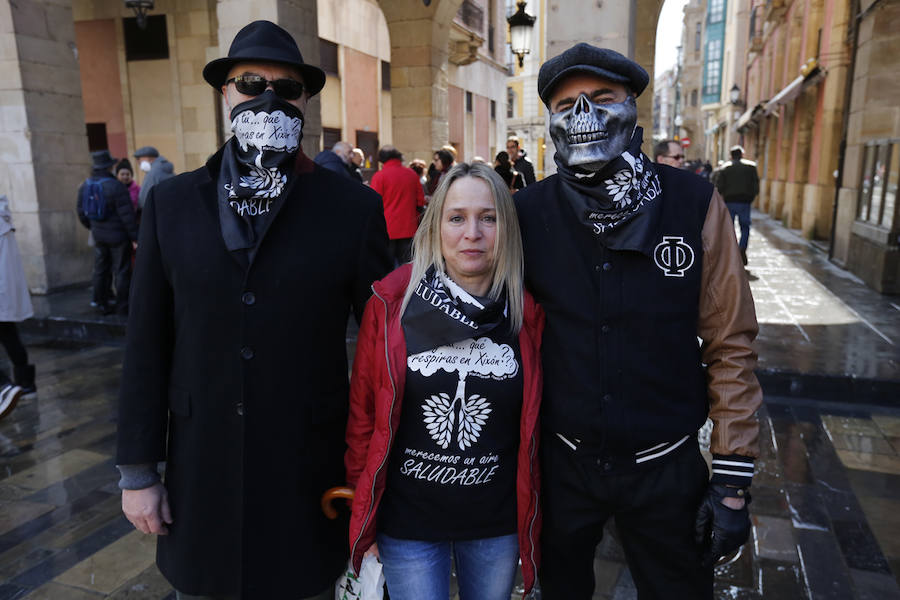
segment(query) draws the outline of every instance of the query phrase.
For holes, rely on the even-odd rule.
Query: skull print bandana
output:
[[[218,189],[220,220],[230,226],[222,228],[230,250],[254,247],[267,218],[288,187],[302,136],[303,115],[297,107],[279,98],[270,89],[263,93],[234,107],[231,113],[233,137],[225,144],[218,180]]]

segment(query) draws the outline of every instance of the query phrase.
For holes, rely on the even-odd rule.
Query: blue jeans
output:
[[[451,561],[451,551],[456,564],[460,600],[508,600],[511,594],[518,564],[518,541],[516,535],[451,542],[434,542],[398,539],[378,533],[377,542],[383,571],[391,600],[437,600],[449,597]]]
[[[740,232],[739,246],[741,250],[746,250],[748,245],[751,222],[751,208],[750,203],[737,202],[725,203],[730,213],[732,224],[736,215],[738,217]]]

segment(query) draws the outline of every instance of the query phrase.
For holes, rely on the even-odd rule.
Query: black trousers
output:
[[[0,342],[4,347],[9,357],[11,363],[16,367],[24,367],[28,365],[28,357],[27,352],[20,339],[15,322],[0,322]],[[10,382],[9,376],[0,369],[0,385],[4,385]]]
[[[132,246],[130,242],[126,242],[119,244],[108,244],[95,241],[95,258],[92,282],[93,286],[93,299],[99,306],[106,306],[110,301],[109,292],[113,276],[115,280],[117,311],[123,314],[127,313],[129,289],[131,278],[131,254]]]
[[[569,449],[556,435],[544,433],[542,437],[542,491],[544,504],[540,578],[543,600],[590,600],[595,586],[593,564],[596,547],[602,538],[604,525],[610,517],[614,517],[620,541],[640,599],[713,599],[713,570],[700,566],[700,552],[693,538],[696,512],[707,488],[710,473],[693,437],[680,447],[649,465],[611,467],[609,457]]]

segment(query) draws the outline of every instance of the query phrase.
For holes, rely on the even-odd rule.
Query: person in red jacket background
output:
[[[425,204],[424,192],[417,174],[411,169],[403,165],[403,156],[394,146],[386,145],[379,150],[378,159],[383,165],[382,169],[374,174],[370,186],[382,196],[384,208],[384,214],[390,240],[389,248],[394,259],[395,267],[410,260],[410,245],[418,224],[418,214]]]
[[[533,587],[539,559],[540,514],[538,508],[539,475],[537,458],[541,376],[539,352],[544,314],[524,289],[521,241],[515,209],[507,186],[488,164],[459,164],[444,177],[427,209],[412,245],[412,260],[375,284],[361,324],[352,376],[345,463],[349,485],[355,488],[350,528],[351,558],[357,572],[367,552],[380,556],[391,600],[415,600],[448,597],[451,555],[455,558],[461,600],[508,600],[520,558],[526,593]]]

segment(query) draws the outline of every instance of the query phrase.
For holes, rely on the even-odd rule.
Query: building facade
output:
[[[286,28],[297,40],[307,62],[324,66],[330,75],[326,89],[309,103],[305,116],[303,148],[311,156],[338,138],[366,148],[369,157],[376,146],[391,142],[409,158],[430,158],[434,150],[449,142],[457,146],[461,158],[488,157],[503,147],[509,103],[505,23],[510,3],[500,0],[155,0],[146,31],[136,27],[133,14],[121,0],[0,0],[0,193],[8,194],[31,292],[44,293],[89,280],[92,259],[87,234],[74,217],[75,192],[90,170],[89,149],[106,145],[115,156],[131,156],[140,145],[154,145],[182,172],[200,167],[228,136],[227,119],[220,95],[202,80],[202,66],[211,59],[225,55],[237,30],[255,19],[269,19]],[[653,72],[656,27],[663,0],[642,0],[584,5],[566,0],[532,0],[530,12],[544,17],[534,36],[539,46],[530,56],[534,67],[579,41],[615,48]],[[525,146],[539,171],[551,171],[553,148],[531,124]],[[546,113],[536,95],[536,81],[523,82],[519,118],[546,119]],[[646,127],[652,122],[652,84],[638,101],[639,122]]]
[[[652,137],[654,143],[669,138],[680,136],[675,122],[676,112],[676,106],[683,100],[679,97],[678,82],[676,71],[677,67],[665,71],[660,75],[654,78],[653,115]]]
[[[702,58],[705,47],[703,43],[707,0],[689,0],[684,9],[681,60],[679,75],[680,101],[678,105],[678,114],[681,118],[679,134],[687,161],[706,160],[705,119],[702,110],[702,97],[703,67],[705,63]]]
[[[791,228],[798,229],[806,237],[827,243],[832,261],[857,275],[873,288],[884,293],[900,294],[900,258],[897,253],[900,230],[896,198],[900,152],[900,81],[897,76],[900,60],[896,49],[900,40],[900,3],[896,0],[754,0],[746,33],[747,63],[742,89],[746,91],[744,109],[733,128],[750,155],[757,158],[761,178],[758,208]]]

